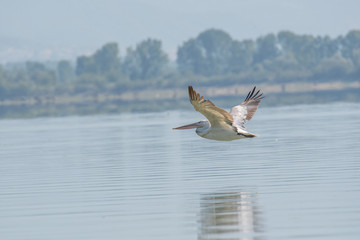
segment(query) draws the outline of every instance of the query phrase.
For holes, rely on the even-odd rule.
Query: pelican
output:
[[[264,98],[262,93],[260,94],[260,90],[256,91],[256,86],[250,91],[244,101],[239,105],[235,106],[228,112],[225,110],[216,106],[209,100],[204,100],[204,97],[195,91],[192,86],[188,86],[189,97],[194,109],[204,115],[208,119],[194,123],[174,128],[173,129],[179,130],[196,128],[196,133],[200,136],[204,138],[221,141],[230,141],[238,139],[255,137],[258,135],[245,131],[245,123],[251,119],[258,108],[260,101]]]

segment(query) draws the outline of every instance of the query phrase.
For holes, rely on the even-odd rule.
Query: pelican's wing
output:
[[[256,89],[256,85],[248,94],[245,100],[239,105],[235,106],[231,109],[230,114],[233,118],[234,119],[233,126],[238,127],[242,129],[245,129],[244,123],[245,125],[246,121],[247,120],[251,120],[251,119],[258,108],[258,106],[262,98],[263,99],[264,98],[262,93],[260,94],[259,95],[260,91],[259,89],[255,94]]]
[[[204,100],[204,97],[202,96],[194,90],[192,86],[188,87],[190,101],[193,106],[194,106],[195,110],[201,113],[208,119],[212,127],[219,125],[221,125],[225,123],[230,125],[231,126],[233,122],[233,117],[226,111],[216,106],[209,100]]]

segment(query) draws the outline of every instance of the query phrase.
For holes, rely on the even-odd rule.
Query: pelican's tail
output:
[[[238,131],[240,130],[236,131],[239,133],[237,134],[246,138],[250,138],[257,137],[258,135],[248,132],[244,130],[242,130]]]
[[[251,138],[259,136],[258,135],[251,133],[247,132],[242,134],[244,135],[244,136],[248,138]]]

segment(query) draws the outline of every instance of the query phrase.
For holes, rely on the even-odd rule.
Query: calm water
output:
[[[155,239],[356,239],[360,237],[360,104],[338,104],[269,108],[260,108],[252,121],[248,125],[248,130],[257,134],[261,137],[230,142],[218,142],[200,138],[192,131],[175,131],[170,128],[204,119],[196,111],[80,117],[50,118],[23,120],[0,120],[0,239],[60,239]]]

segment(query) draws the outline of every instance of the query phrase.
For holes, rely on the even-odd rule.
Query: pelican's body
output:
[[[221,141],[229,141],[237,139],[245,138],[245,136],[236,132],[232,126],[228,125],[223,125],[225,126],[215,127],[208,127],[203,130],[200,128],[196,128],[196,133],[200,136],[204,138]],[[244,133],[248,133],[245,130]],[[252,137],[255,136],[254,134]]]
[[[204,97],[194,91],[192,86],[188,86],[190,101],[196,110],[203,114],[208,119],[191,124],[175,128],[173,129],[187,129],[196,128],[196,133],[200,136],[204,138],[221,141],[229,141],[244,138],[249,138],[256,137],[256,135],[246,131],[244,125],[246,121],[251,119],[257,109],[263,94],[259,94],[260,90],[255,93],[256,86],[249,93],[243,103],[232,108],[230,112],[228,112],[223,109],[216,107],[210,100],[204,100]]]

